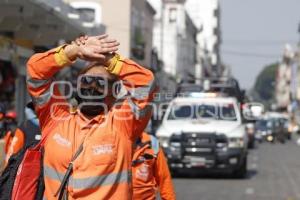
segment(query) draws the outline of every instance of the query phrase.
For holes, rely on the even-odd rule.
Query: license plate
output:
[[[191,165],[194,166],[205,166],[206,164],[206,159],[202,157],[192,157],[191,160]]]

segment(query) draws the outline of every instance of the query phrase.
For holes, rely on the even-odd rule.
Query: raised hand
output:
[[[93,36],[82,36],[76,39],[73,43],[74,44],[78,45],[76,46],[92,45],[96,45],[101,47],[105,53],[113,53],[117,51],[120,44],[116,39],[113,39],[109,38],[107,34],[103,34],[105,35]]]
[[[83,36],[79,38],[78,38],[71,44],[76,45],[79,47],[79,52],[78,57],[85,60],[91,61],[91,60],[105,63],[111,58],[111,54],[116,52],[118,50],[118,46],[121,45],[115,39],[111,39],[105,34],[106,35],[92,36]]]
[[[100,47],[95,45],[83,45],[85,46],[80,46],[78,49],[78,53],[77,55],[80,59],[88,61],[104,61],[106,58],[103,52],[103,48]]]

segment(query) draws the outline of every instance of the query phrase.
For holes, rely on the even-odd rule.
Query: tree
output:
[[[275,88],[276,76],[279,63],[274,63],[266,66],[265,66],[261,73],[258,76],[255,83],[254,90],[257,100],[261,101],[266,104],[267,104],[271,103],[275,101]]]

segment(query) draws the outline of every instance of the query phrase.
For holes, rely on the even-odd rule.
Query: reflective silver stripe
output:
[[[140,87],[132,89],[129,91],[131,96],[136,99],[139,100],[141,100],[147,98],[150,93],[154,90],[156,86],[156,82],[155,78],[146,86]]]
[[[99,186],[113,185],[126,182],[126,183],[130,183],[131,181],[131,171],[122,171],[124,172],[116,173],[112,173],[104,175],[84,178],[74,178],[72,175],[69,180],[69,185],[75,189],[92,188],[101,187]],[[47,166],[44,166],[44,176],[51,179],[61,182],[64,176],[64,174],[60,173],[53,169]]]
[[[144,117],[152,110],[152,106],[150,105],[146,105],[145,108],[141,109],[133,102],[131,98],[127,98],[127,99],[132,111],[137,119]]]
[[[58,172],[52,168],[44,165],[44,176],[54,180],[56,180],[60,182],[63,180],[64,174]]]
[[[122,99],[128,95],[128,92],[126,88],[123,83],[122,81],[121,83],[121,87],[119,92],[116,98],[118,99]]]
[[[33,99],[34,103],[40,106],[45,104],[51,99],[51,95],[50,86],[44,93],[37,97],[34,97]]]
[[[35,79],[31,78],[30,75],[27,74],[27,83],[30,87],[35,88],[35,89],[43,86],[51,82],[53,80],[51,79],[41,79],[43,80]],[[46,103],[50,100],[51,96],[50,87],[45,92],[38,97],[33,97],[33,99],[34,103],[38,105],[42,105]]]
[[[45,85],[49,83],[51,80],[41,80],[29,78],[27,79],[27,83],[30,87],[35,88],[35,89]]]
[[[72,177],[72,181],[71,179],[70,184],[74,189],[91,188],[94,188],[102,186],[113,185],[119,184],[122,183],[129,183],[131,180],[131,173],[128,171],[122,171],[124,172],[117,173],[113,173],[100,176],[91,177],[87,178],[83,178],[79,179],[75,178]]]
[[[155,155],[157,155],[159,151],[159,142],[157,138],[155,136],[151,135],[150,134],[151,140],[151,144],[152,148],[154,151]]]

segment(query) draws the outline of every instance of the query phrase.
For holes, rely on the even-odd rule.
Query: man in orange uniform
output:
[[[142,132],[151,116],[151,108],[149,104],[154,92],[154,77],[152,73],[131,60],[122,57],[115,53],[119,44],[116,40],[108,39],[107,35],[88,37],[84,45],[69,44],[61,46],[44,53],[34,54],[27,63],[28,89],[34,100],[43,138],[47,137],[44,147],[44,178],[45,186],[44,199],[51,200],[57,199],[62,180],[75,153],[82,149],[78,157],[72,162],[71,175],[67,184],[62,189],[66,199],[99,200],[127,200],[132,199],[131,167],[133,143]],[[78,58],[94,62],[80,74],[77,80],[77,94],[76,98],[79,105],[77,110],[71,113],[69,104],[58,87],[62,82],[54,82],[54,75],[65,67],[71,65]]]
[[[39,122],[35,113],[34,112],[34,107],[31,101],[30,103],[28,103],[25,109],[25,116],[26,118],[24,122],[14,130],[10,130],[4,137],[5,145],[4,149],[6,154],[5,159],[5,164],[7,164],[9,159],[12,155],[17,153],[25,146],[29,146],[33,144],[37,144],[39,142],[40,138],[41,135],[39,126]]]
[[[5,156],[5,164],[7,164],[9,159],[11,156],[12,155],[19,152],[22,148],[24,145],[24,135],[23,131],[19,128],[17,128],[14,132],[10,131],[8,131],[4,138],[5,146],[4,145],[4,150],[6,155]]]
[[[156,200],[157,189],[159,192],[162,200],[174,200],[176,199],[171,177],[165,157],[163,151],[159,146],[157,138],[144,132],[141,137],[137,139],[134,150],[133,163],[132,161],[133,181],[133,200]]]

